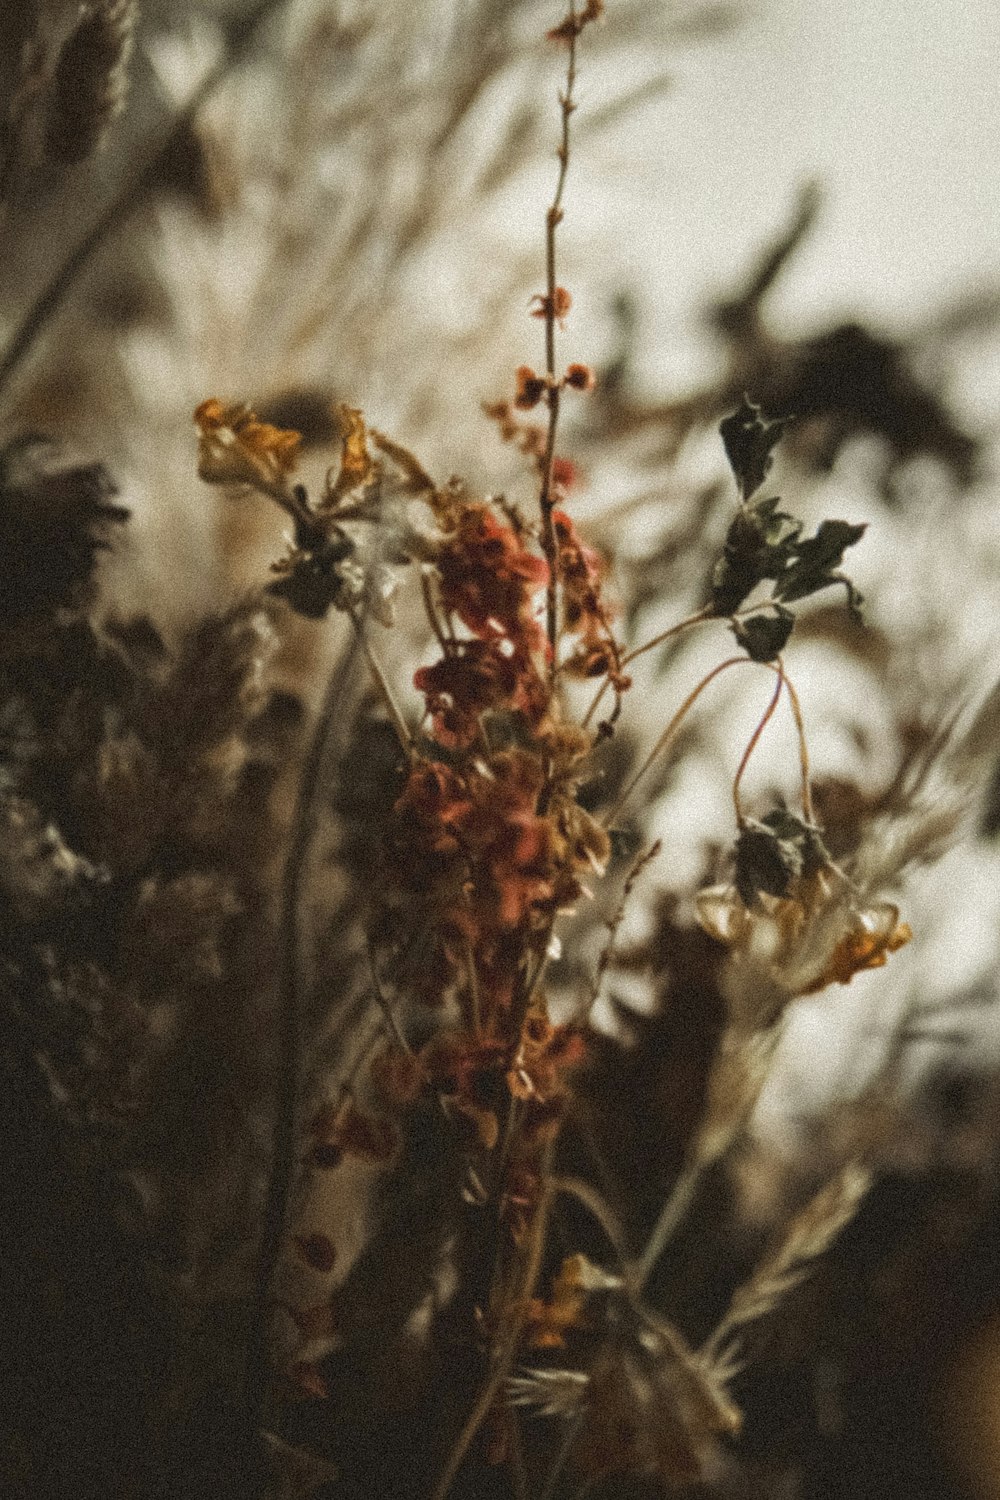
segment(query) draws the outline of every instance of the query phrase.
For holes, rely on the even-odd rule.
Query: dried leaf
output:
[[[787,420],[766,421],[763,417],[761,410],[745,396],[737,411],[722,421],[719,428],[729,463],[740,486],[742,498],[747,501],[764,482],[772,466],[774,449],[779,441]]]

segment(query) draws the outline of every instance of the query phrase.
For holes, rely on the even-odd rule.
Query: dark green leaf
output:
[[[831,862],[819,830],[785,808],[776,808],[759,821],[747,819],[736,841],[734,882],[744,905],[751,906],[761,893],[782,897],[788,894],[793,882],[801,876],[808,877]]]
[[[719,616],[733,613],[761,581],[778,578],[786,565],[789,550],[802,528],[790,515],[778,509],[779,499],[774,497],[740,507],[730,525],[722,555],[713,574],[713,610]]]
[[[788,603],[803,598],[838,582],[847,589],[849,606],[856,609],[861,601],[861,596],[848,579],[837,571],[842,562],[845,549],[859,541],[867,528],[863,523],[857,525],[838,520],[825,520],[820,525],[815,536],[795,543],[790,550],[787,563],[777,580],[774,597]]]
[[[765,421],[760,410],[745,397],[740,408],[721,422],[720,429],[728,460],[740,486],[742,496],[745,501],[762,485],[772,465],[772,451],[780,439],[785,422],[781,421]]]
[[[268,592],[283,599],[297,612],[310,619],[321,619],[340,597],[344,584],[339,565],[353,553],[353,545],[345,536],[336,536],[320,549],[295,553],[286,563],[279,565],[281,575],[268,586]]]
[[[792,612],[779,605],[774,607],[774,612],[764,612],[734,621],[731,627],[739,644],[753,660],[764,663],[774,661],[787,643],[795,623],[795,617]]]
[[[801,873],[802,865],[801,857],[794,843],[782,841],[773,831],[749,819],[738,835],[736,846],[735,886],[746,907],[752,906],[760,892],[780,897],[786,895],[794,878]]]

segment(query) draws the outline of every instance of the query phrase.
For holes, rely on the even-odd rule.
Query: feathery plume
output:
[[[106,139],[110,126],[125,107],[128,87],[128,64],[131,55],[138,12],[136,0],[102,0],[86,9],[63,44],[54,69],[45,142],[47,156],[54,162],[71,166],[91,156]]]

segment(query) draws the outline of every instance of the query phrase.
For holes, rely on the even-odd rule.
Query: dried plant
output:
[[[624,345],[599,368],[578,357],[566,195],[578,149],[663,86],[662,71],[578,109],[578,86],[649,28],[710,34],[731,15],[579,0],[548,17],[534,3],[415,7],[407,21],[374,6],[263,0],[180,41],[156,5],[97,0],[66,15],[54,4],[26,12],[6,66],[0,197],[7,219],[0,467],[0,994],[6,1244],[0,1292],[10,1386],[0,1407],[0,1477],[11,1495],[523,1497],[832,1493],[815,1453],[849,1473],[849,1434],[831,1448],[819,1404],[784,1427],[768,1385],[789,1369],[858,1368],[864,1334],[818,1302],[855,1274],[852,1258],[878,1232],[902,1161],[920,1204],[886,1256],[931,1278],[937,1193],[960,1199],[966,1242],[985,1219],[997,1138],[992,1094],[947,1129],[907,1083],[906,1059],[935,1016],[906,961],[934,928],[921,881],[991,828],[997,706],[956,648],[929,707],[918,684],[938,623],[929,587],[910,626],[891,619],[865,549],[906,510],[906,461],[936,454],[970,505],[981,451],[904,347],[858,327],[799,343],[772,334],[761,305],[819,209],[814,187],[739,294],[709,312],[728,357],[712,387],[680,401],[639,396],[630,375],[629,299],[618,301]],[[865,988],[885,1036],[854,1088],[809,1122],[809,1147],[784,1168],[759,1123],[798,1023],[849,985]],[[459,279],[455,259],[485,253],[492,205],[556,134],[556,165],[533,260],[511,254],[485,287]],[[885,439],[868,522],[828,516],[822,480],[860,432]],[[78,191],[69,245],[35,269],[26,247]],[[612,452],[631,472],[629,495],[589,509]],[[714,446],[717,478],[708,486],[684,468],[692,441]],[[124,107],[129,73],[159,77],[162,95]],[[853,745],[848,767],[822,746],[830,722]]]

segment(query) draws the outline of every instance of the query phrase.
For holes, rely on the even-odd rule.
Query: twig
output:
[[[622,665],[628,665],[642,655],[693,626],[711,619],[720,618],[710,604],[688,616],[673,626],[659,633],[648,641],[628,652],[622,659]]]
[[[509,1310],[506,1331],[495,1353],[490,1373],[450,1453],[444,1470],[430,1500],[445,1500],[473,1441],[510,1373],[528,1317],[529,1305],[542,1264],[547,1225],[553,1197],[553,1189],[548,1169],[553,1149],[549,1145],[542,1171],[542,1190],[532,1224],[523,1273]]]
[[[576,45],[577,37],[575,0],[569,0],[568,56],[565,91],[560,94],[561,118],[561,141],[557,152],[559,167],[555,194],[546,216],[546,295],[543,301],[545,323],[546,393],[548,421],[539,500],[542,530],[542,547],[549,569],[546,599],[546,630],[551,655],[550,670],[554,680],[557,665],[556,654],[558,630],[558,549],[553,519],[554,502],[552,476],[561,389],[556,376],[555,345],[555,327],[557,315],[556,230],[563,217],[562,200],[569,165],[570,147],[569,121],[575,107],[572,97],[576,76]]]
[[[620,665],[623,669],[640,656],[671,638],[708,619],[717,617],[713,615],[710,605],[689,616],[621,657]],[[609,679],[605,677],[582,721],[582,727],[587,728],[601,701],[609,685]]]
[[[366,635],[363,621],[352,607],[348,606],[346,610],[354,628],[372,678],[402,747],[411,761],[415,753],[414,741],[395,699],[387,679],[371,647]]]
[[[248,49],[259,27],[271,12],[285,4],[287,0],[258,0],[232,24],[227,53],[208,73],[174,121],[161,145],[154,150],[134,176],[125,183],[80,242],[70,253],[24,317],[0,360],[0,394],[21,364],[39,334],[59,308],[79,276],[110,233],[131,216],[153,186],[178,145],[182,143],[192,121],[208,98]]]
[[[613,956],[618,931],[625,916],[628,900],[639,877],[648,864],[657,858],[662,849],[662,841],[657,839],[649,848],[641,852],[633,863],[624,882],[621,900],[612,916],[605,924],[609,936],[599,956],[587,1009],[588,1016],[591,1012],[599,996],[605,974]]]

